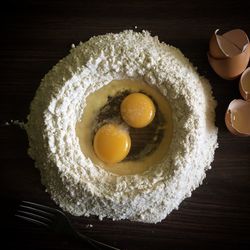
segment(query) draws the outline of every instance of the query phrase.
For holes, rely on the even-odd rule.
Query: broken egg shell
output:
[[[223,34],[223,37],[235,45],[242,51],[244,51],[245,50],[248,43],[249,43],[249,39],[245,31],[244,31],[240,29],[236,29],[229,31]]]
[[[209,53],[207,54],[209,63],[215,72],[221,77],[227,80],[232,80],[238,77],[246,68],[248,64],[249,60],[249,43],[248,45],[244,51],[236,56],[222,59],[215,58]]]
[[[245,137],[250,136],[250,102],[239,99],[234,99],[229,105],[225,115],[225,123],[229,131],[233,134],[238,136]],[[242,116],[244,116],[245,120],[246,123],[242,124],[239,126],[235,124],[233,124],[233,115],[234,115],[236,111]],[[244,131],[242,131],[242,126],[244,127]]]
[[[221,35],[218,34],[219,30],[218,28],[213,34],[211,37],[209,44],[209,52],[212,57],[219,59],[236,56],[246,50],[247,45],[249,44],[249,40],[247,35],[243,30],[239,29],[235,29],[227,32]]]
[[[248,67],[243,73],[241,76],[239,84],[239,89],[242,97],[246,100],[250,100],[250,67]],[[246,86],[247,84],[248,88]]]
[[[221,49],[218,42],[218,38],[217,33],[219,30],[218,28],[212,35],[209,43],[209,52],[212,57],[217,58],[221,58],[219,59],[226,58],[226,56]]]

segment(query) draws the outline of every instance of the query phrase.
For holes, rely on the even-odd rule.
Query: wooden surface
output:
[[[206,76],[211,82],[215,96],[218,101],[216,123],[219,128],[219,148],[216,152],[215,159],[202,186],[193,192],[192,197],[185,200],[177,211],[173,211],[163,222],[155,225],[122,221],[115,222],[106,219],[100,222],[96,217],[86,218],[71,217],[77,229],[99,240],[105,241],[123,249],[133,250],[140,249],[250,249],[250,138],[240,138],[232,136],[227,130],[224,123],[224,113],[229,102],[235,98],[239,98],[238,81],[225,81],[216,76],[209,66],[206,57],[209,36],[217,28],[230,29],[240,27],[250,35],[250,22],[248,10],[241,1],[216,1],[215,3],[200,1],[133,1],[44,1],[9,1],[7,6],[1,5],[0,73],[0,116],[1,122],[13,119],[24,120],[29,112],[29,105],[42,77],[58,60],[67,55],[71,44],[88,40],[91,36],[111,32],[118,32],[125,29],[133,29],[137,26],[139,30],[146,29],[159,36],[160,40],[178,47],[198,69],[199,73]],[[9,246],[4,249],[86,249],[76,243],[44,231],[28,223],[16,220],[13,216],[16,204],[23,199],[55,206],[40,183],[39,171],[34,168],[34,162],[26,154],[28,143],[25,132],[14,126],[0,127],[1,149],[0,159],[1,165],[0,189],[2,205],[1,226],[5,231],[4,238],[11,235],[11,240],[6,240]],[[93,228],[87,228],[86,224],[92,224]]]

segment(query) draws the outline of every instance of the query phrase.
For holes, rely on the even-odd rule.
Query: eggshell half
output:
[[[221,77],[227,80],[231,80],[237,78],[246,68],[248,64],[249,60],[249,43],[243,53],[241,53],[236,56],[232,57],[222,58],[221,59],[215,58],[209,53],[207,54],[209,63],[215,72]]]
[[[236,29],[229,31],[223,34],[223,37],[235,45],[240,51],[244,51],[245,50],[248,43],[249,43],[249,39],[247,35],[243,30],[239,29]]]
[[[239,89],[242,96],[245,100],[250,100],[250,67],[248,67],[243,73],[241,76],[239,84]]]
[[[250,102],[238,99],[234,99],[229,105],[225,115],[225,122],[228,129],[232,134],[244,137],[249,136],[250,136]],[[238,122],[235,122],[235,119],[238,119]]]
[[[221,58],[219,59],[226,58],[226,56],[223,52],[219,45],[219,43],[220,39],[224,39],[222,37],[217,35],[217,32],[220,30],[218,29],[212,34],[209,44],[209,52],[212,57],[217,58]]]
[[[237,55],[244,51],[249,42],[248,36],[247,35],[244,31],[240,29],[236,29],[232,30],[220,35],[219,33],[220,29],[217,29],[213,34],[210,40],[209,45],[209,52],[212,57],[221,59],[223,58],[232,57]]]

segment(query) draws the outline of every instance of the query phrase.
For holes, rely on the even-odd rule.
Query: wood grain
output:
[[[140,249],[250,249],[250,139],[235,137],[228,132],[224,123],[224,114],[227,106],[232,99],[240,97],[238,89],[238,80],[226,81],[215,75],[208,64],[206,55],[210,34],[217,28],[229,29],[241,27],[250,35],[250,27],[249,16],[243,1],[217,1],[215,5],[209,1],[152,1],[147,0],[129,1],[98,1],[94,0],[82,1],[45,1],[8,1],[7,5],[1,7],[0,69],[1,69],[0,97],[1,122],[13,119],[24,120],[29,112],[29,105],[42,77],[56,62],[67,54],[72,43],[77,44],[81,41],[85,41],[94,35],[120,31],[126,29],[132,29],[137,26],[139,30],[146,29],[159,36],[160,40],[178,47],[198,69],[199,73],[207,77],[211,82],[218,105],[216,112],[216,123],[219,128],[219,148],[216,152],[213,168],[209,171],[203,185],[193,192],[192,197],[185,200],[180,206],[179,210],[173,212],[161,223],[154,225],[121,221],[115,222],[106,219],[100,222],[96,217],[84,218],[71,217],[77,229],[97,239],[111,243],[120,248],[129,250]],[[16,220],[13,216],[16,204],[22,199],[36,201],[55,206],[40,183],[39,171],[34,168],[34,163],[27,155],[28,140],[24,132],[14,126],[0,127],[1,175],[0,180],[2,205],[5,234],[7,249],[85,249],[84,246],[44,231],[32,225]],[[93,224],[93,228],[87,228],[86,224]]]

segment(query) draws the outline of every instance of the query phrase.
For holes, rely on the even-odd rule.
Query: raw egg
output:
[[[122,126],[115,124],[109,123],[99,128],[94,137],[94,150],[96,154],[99,159],[106,163],[111,164],[117,163],[123,160],[128,154],[130,150],[131,145],[131,141],[129,133]]]
[[[132,127],[137,128],[141,128],[147,126],[154,119],[155,113],[155,106],[152,100],[146,95],[142,93],[132,93],[125,97],[121,104],[120,109],[121,115],[123,119],[126,123]]]

